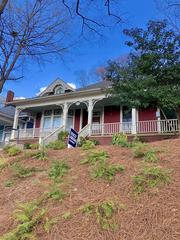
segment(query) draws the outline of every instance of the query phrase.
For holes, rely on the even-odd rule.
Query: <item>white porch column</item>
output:
[[[88,102],[88,117],[89,131],[89,135],[91,135],[92,122],[93,110],[93,101],[91,98]]]
[[[158,122],[157,123],[157,129],[158,133],[161,133],[161,124],[160,119],[161,121],[160,114],[160,110],[158,107],[157,110],[156,114]]]
[[[136,123],[137,117],[136,108],[132,108],[132,128],[131,132],[132,134],[136,134],[137,132],[136,127]]]
[[[15,110],[14,120],[13,125],[13,129],[11,135],[11,139],[15,139],[16,133],[17,133],[18,123],[19,116],[21,109],[17,108]]]
[[[67,126],[67,122],[68,108],[68,104],[66,103],[64,103],[63,110],[63,122],[64,130],[66,130]]]

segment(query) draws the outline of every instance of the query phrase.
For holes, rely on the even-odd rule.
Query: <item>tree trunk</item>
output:
[[[0,16],[2,14],[8,2],[8,0],[2,0],[0,3]]]
[[[180,106],[179,108],[175,108],[177,109],[175,110],[178,121],[179,137],[180,137]]]

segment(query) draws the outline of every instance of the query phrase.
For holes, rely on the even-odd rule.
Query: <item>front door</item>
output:
[[[132,123],[132,109],[129,108],[124,106],[122,110],[122,120],[123,124],[122,126],[122,130],[126,132],[130,132],[131,131]]]

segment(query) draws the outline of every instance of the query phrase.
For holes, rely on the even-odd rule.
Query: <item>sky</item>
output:
[[[128,54],[129,50],[127,46],[123,43],[127,40],[121,31],[125,28],[138,27],[145,27],[148,20],[152,19],[156,20],[161,18],[160,14],[157,10],[155,5],[154,0],[122,0],[122,3],[120,7],[123,14],[124,19],[124,23],[120,26],[115,25],[111,30],[107,29],[103,30],[104,36],[103,38],[96,37],[98,38],[92,41],[81,40],[77,45],[70,49],[63,59],[54,59],[40,66],[36,63],[31,62],[22,69],[19,70],[24,77],[22,79],[15,81],[10,81],[5,84],[4,89],[2,94],[4,97],[9,89],[15,92],[15,97],[20,98],[27,98],[36,96],[38,92],[48,85],[53,81],[58,78],[63,79],[65,82],[70,83],[78,87],[77,76],[74,72],[81,70],[89,71],[92,69],[106,64],[108,60],[112,60],[124,55]]]

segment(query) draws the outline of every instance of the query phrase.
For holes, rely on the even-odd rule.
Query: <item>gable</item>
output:
[[[71,92],[76,90],[74,89],[62,80],[60,79],[58,79],[56,80],[49,85],[39,96],[45,96],[54,95],[63,94],[67,92]]]

